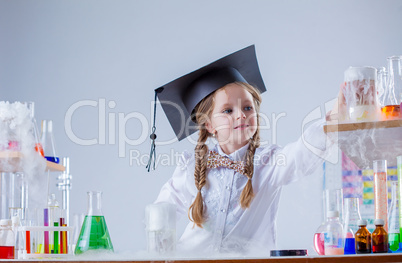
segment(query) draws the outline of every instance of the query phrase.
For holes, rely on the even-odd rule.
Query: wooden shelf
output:
[[[294,257],[281,257],[259,258],[234,258],[230,259],[220,258],[215,258],[207,257],[203,259],[190,259],[168,258],[163,258],[162,256],[151,259],[139,259],[123,257],[124,259],[119,258],[118,253],[115,260],[112,255],[108,255],[100,260],[105,263],[113,262],[136,263],[163,263],[167,262],[182,263],[212,263],[216,262],[221,263],[273,263],[277,262],[284,263],[340,263],[338,262],[347,263],[369,263],[402,262],[402,254],[363,254],[331,256],[316,256]],[[68,259],[63,259],[63,262],[75,262],[86,263],[99,262],[100,258],[96,256],[92,259],[86,257],[76,256],[72,256]],[[43,258],[38,260],[31,260],[28,262],[42,262]],[[16,263],[22,263],[27,261],[16,260],[12,261]],[[60,262],[53,259],[53,262]]]
[[[389,121],[368,122],[354,123],[330,124],[324,125],[324,133],[337,133],[339,145],[340,149],[361,169],[371,168],[373,160],[387,160],[388,166],[396,166],[396,157],[402,154],[402,120],[393,120]]]
[[[21,171],[21,164],[23,156],[24,155],[20,152],[16,151],[0,151],[0,172],[17,172]],[[46,163],[46,171],[55,172],[62,172],[66,169],[65,168],[64,166],[56,163],[50,162],[43,158],[43,161],[47,162]]]

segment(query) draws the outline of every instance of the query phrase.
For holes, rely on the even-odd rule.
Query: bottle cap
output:
[[[367,220],[363,219],[359,219],[361,220],[358,220],[357,224],[359,225],[357,226],[367,226]]]
[[[384,223],[384,220],[382,219],[377,219],[374,221],[374,225],[378,226],[376,225],[382,225],[383,227]]]
[[[328,211],[327,216],[328,217],[339,217],[339,211]]]

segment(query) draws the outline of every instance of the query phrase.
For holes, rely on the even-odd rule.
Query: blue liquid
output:
[[[344,254],[356,254],[355,249],[355,238],[347,238],[346,237],[345,242]]]
[[[58,163],[60,162],[60,158],[58,157],[45,156],[46,160],[51,162]]]

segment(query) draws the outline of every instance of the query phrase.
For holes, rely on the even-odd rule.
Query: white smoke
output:
[[[47,191],[44,191],[43,186],[46,190],[46,178],[44,175],[46,164],[45,160],[35,149],[36,143],[38,143],[35,138],[33,127],[33,121],[31,115],[31,110],[28,103],[14,102],[13,103],[2,101],[0,103],[0,149],[2,156],[0,159],[0,168],[1,172],[17,172],[23,175],[24,185],[29,187],[29,206],[31,207],[39,205],[44,206],[46,201],[46,197]],[[28,201],[28,197],[24,195],[25,201]],[[27,206],[28,202],[22,205]]]

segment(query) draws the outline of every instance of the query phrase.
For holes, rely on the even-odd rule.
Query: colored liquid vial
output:
[[[398,189],[398,182],[392,182],[391,185],[391,202],[388,215],[388,219],[389,225],[388,230],[389,242],[389,246],[390,252],[396,252],[399,248],[399,228],[400,230],[399,221],[399,204],[397,195]]]
[[[355,238],[346,238],[345,241],[345,245],[344,252],[345,256],[347,254],[356,254],[355,247]]]
[[[387,176],[387,160],[375,160],[373,162],[374,184],[374,198],[375,218],[384,220],[384,227],[385,231],[388,231],[388,199]]]
[[[388,235],[389,243],[389,248],[391,251],[392,252],[396,252],[399,248],[399,244],[400,234],[398,233],[391,233]]]
[[[49,161],[51,162],[58,163],[60,162],[60,158],[56,155],[55,145],[53,133],[53,124],[51,120],[43,120],[42,123],[41,135],[41,139],[40,139],[43,149],[44,153],[44,157]]]
[[[345,246],[344,250],[344,254],[355,254],[355,240],[354,236],[357,230],[359,229],[358,222],[361,218],[359,210],[359,198],[346,198],[344,199],[345,205],[345,215],[344,232]]]
[[[400,105],[388,105],[381,108],[382,119],[386,120],[390,120],[399,119],[400,117]]]
[[[371,234],[368,230],[366,226],[367,226],[367,221],[365,220],[359,220],[358,222],[359,228],[355,235],[355,249],[357,254],[371,253]]]
[[[397,156],[397,170],[398,180],[398,184],[399,192],[398,190],[399,196],[399,200],[401,200],[402,196],[402,191],[399,189],[402,189],[402,154],[401,156]],[[402,209],[399,209],[399,239],[400,237],[399,242],[402,243]]]
[[[14,259],[15,257],[15,245],[14,247],[15,241],[15,237],[11,227],[11,220],[2,219],[1,221],[0,219],[0,237],[1,235],[0,243],[0,259]]]
[[[384,228],[383,226],[385,222],[381,219],[376,219],[374,223],[376,227],[372,234],[372,249],[373,253],[387,253],[388,251],[388,234]]]
[[[88,192],[88,212],[84,220],[77,243],[75,250],[75,254],[78,255],[90,250],[101,250],[109,252],[114,252],[113,247],[106,223],[105,219],[101,210],[101,192]]]
[[[339,221],[339,212],[337,211],[330,211],[326,214],[328,219],[326,223],[326,228],[324,236],[324,243],[325,255],[343,255],[344,253],[343,227]]]

